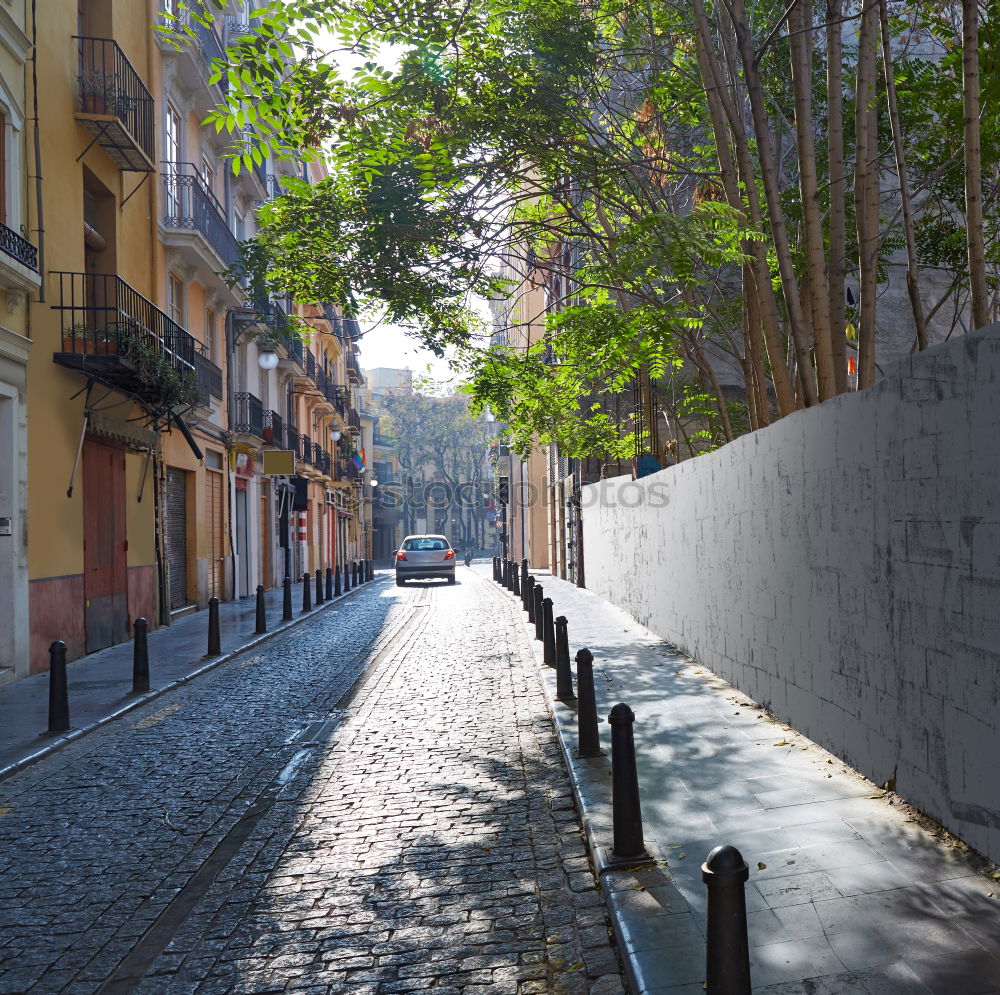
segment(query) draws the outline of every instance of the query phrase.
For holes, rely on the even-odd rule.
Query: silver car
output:
[[[395,556],[396,586],[403,586],[408,579],[427,578],[446,578],[449,584],[454,584],[456,559],[455,552],[447,538],[441,535],[413,535],[405,538]]]

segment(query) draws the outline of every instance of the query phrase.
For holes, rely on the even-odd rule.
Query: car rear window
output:
[[[409,551],[422,551],[445,550],[449,548],[445,540],[437,538],[420,538],[416,539],[407,539],[403,544],[403,549]]]

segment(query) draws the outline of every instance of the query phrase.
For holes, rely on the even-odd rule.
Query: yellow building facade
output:
[[[285,334],[293,303],[255,300],[220,274],[237,261],[240,241],[254,234],[256,205],[279,193],[282,175],[308,176],[297,163],[268,161],[235,177],[225,156],[233,137],[199,125],[223,93],[210,79],[212,59],[221,56],[228,40],[248,32],[249,5],[232,1],[209,28],[190,22],[196,42],[178,47],[150,28],[178,7],[169,0],[49,0],[36,23],[9,24],[1,5],[0,66],[0,112],[11,144],[4,160],[8,222],[23,228],[22,245],[7,240],[25,259],[0,262],[0,284],[7,306],[0,334],[0,587],[9,577],[15,598],[0,622],[0,679],[46,668],[49,643],[64,639],[71,659],[129,639],[137,617],[156,627],[218,599],[248,596],[256,589],[363,554],[358,475],[347,467],[360,426],[351,393],[361,385],[351,323],[330,309],[297,310],[314,329],[307,343],[293,336],[274,347],[276,329]],[[264,474],[262,455],[271,449],[295,452],[293,474]],[[39,71],[35,87],[27,58],[35,42]],[[37,115],[38,140],[26,135],[26,120]]]

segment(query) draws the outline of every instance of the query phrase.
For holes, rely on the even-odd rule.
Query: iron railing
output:
[[[301,461],[308,464],[312,464],[313,458],[312,440],[307,434],[302,434],[298,437],[297,458]]]
[[[318,468],[322,468],[322,460],[324,451],[320,443],[318,441],[313,443],[312,464]]]
[[[234,419],[232,427],[234,431],[252,435],[264,439],[264,413],[261,401],[251,393],[245,392],[235,392],[234,397]]]
[[[292,422],[286,422],[285,429],[284,449],[297,453],[298,449],[298,440],[299,438],[296,425]]]
[[[265,442],[279,448],[283,448],[285,440],[285,433],[283,420],[279,414],[273,410],[264,411],[264,428],[263,437]]]
[[[205,406],[209,406],[211,397],[215,397],[221,400],[223,396],[223,381],[221,368],[208,357],[205,347],[199,344],[194,355],[194,366],[202,396],[202,401]]]
[[[38,249],[19,234],[0,222],[0,249],[10,257],[34,271],[38,271]]]
[[[314,354],[310,351],[305,352],[306,368],[306,375],[311,379],[315,380],[316,376],[317,363]]]
[[[165,196],[163,223],[168,227],[195,230],[202,234],[227,268],[235,266],[240,261],[240,248],[238,240],[229,227],[224,208],[206,185],[203,178],[193,163],[165,163],[162,172]]]
[[[135,357],[140,353],[163,355],[178,371],[192,371],[194,367],[197,343],[183,328],[117,275],[56,271],[51,274],[56,283],[54,309],[61,314],[62,351],[85,355]]]
[[[331,454],[325,450],[319,450],[316,465],[324,475],[333,478],[332,461]]]
[[[351,349],[346,354],[345,360],[346,364],[346,368],[349,380],[353,380],[357,383],[362,383],[362,376],[356,353]]]
[[[361,423],[359,414],[355,409],[350,409],[348,413],[347,421],[350,429],[359,433],[361,432]]]
[[[79,42],[78,83],[79,110],[84,114],[113,115],[149,160],[154,155],[154,100],[139,75],[113,39],[75,36]]]

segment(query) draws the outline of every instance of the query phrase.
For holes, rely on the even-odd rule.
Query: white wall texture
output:
[[[1000,325],[994,325],[901,361],[870,391],[845,395],[638,482],[622,477],[583,488],[587,587],[592,588],[879,784],[895,776],[898,793],[995,861],[1000,856]]]

